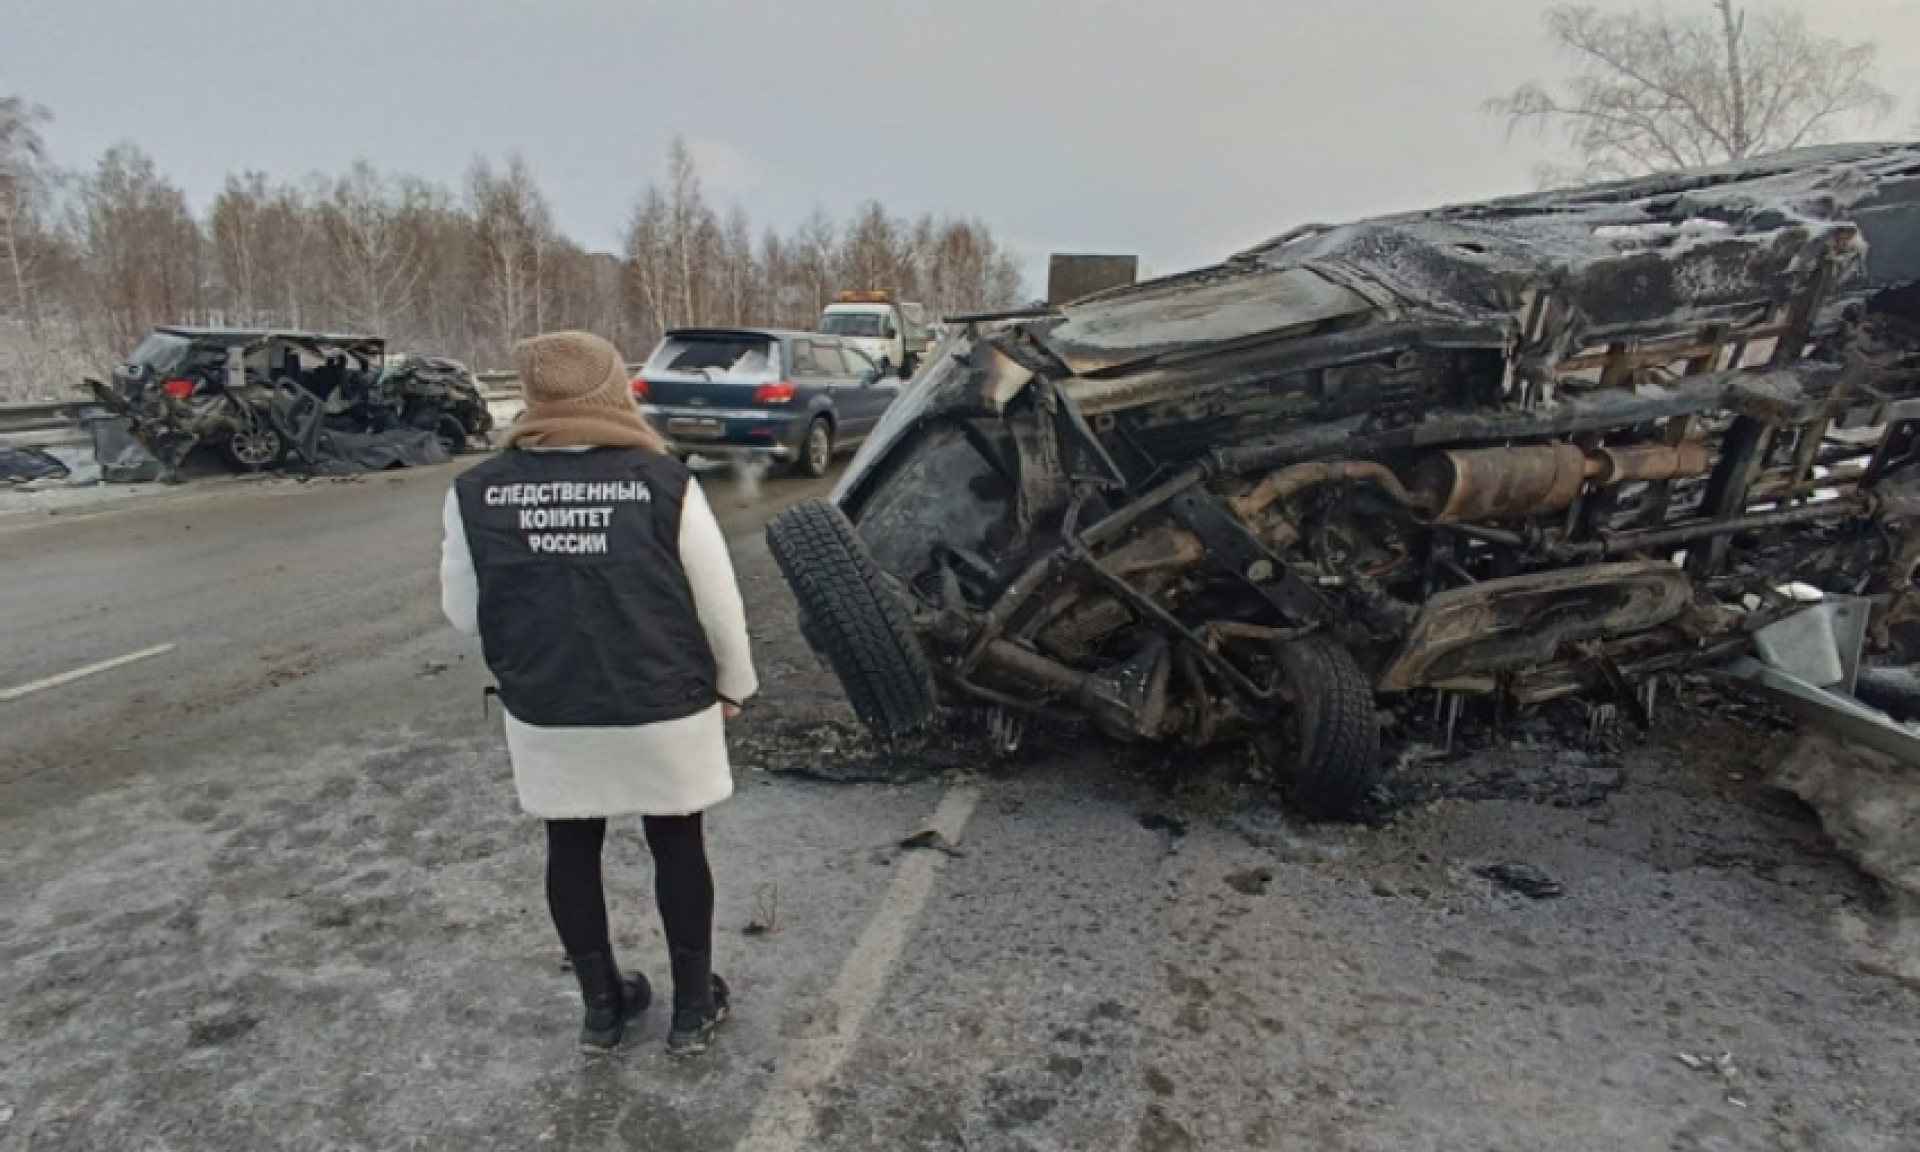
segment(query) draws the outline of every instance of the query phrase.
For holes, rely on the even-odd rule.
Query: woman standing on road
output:
[[[445,505],[441,574],[444,611],[457,628],[478,635],[504,705],[507,742],[521,807],[547,823],[547,901],[586,1002],[581,1044],[588,1051],[611,1050],[652,996],[644,976],[621,974],[613,957],[602,882],[601,855],[608,818],[639,813],[655,866],[655,895],[671,957],[673,1015],[667,1047],[676,1056],[703,1052],[728,1010],[728,988],[710,967],[714,894],[701,815],[733,792],[723,724],[757,688],[742,604],[724,538],[699,487],[634,405],[624,362],[612,344],[588,333],[564,332],[526,340],[514,348],[527,411],[506,436],[507,450],[456,479]]]

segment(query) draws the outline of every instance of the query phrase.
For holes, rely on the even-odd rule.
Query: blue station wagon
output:
[[[763,329],[684,329],[668,332],[631,384],[638,404],[683,456],[770,458],[809,476],[823,476],[836,454],[853,450],[865,439],[900,392],[900,380],[840,338],[831,335]]]

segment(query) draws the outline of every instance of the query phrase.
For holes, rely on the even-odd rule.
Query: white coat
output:
[[[732,795],[733,786],[721,705],[681,719],[637,726],[542,728],[505,715],[505,733],[520,804],[527,813],[543,819],[580,819],[632,815],[677,816],[701,812]],[[744,610],[725,540],[697,481],[689,481],[682,509],[679,549],[701,623],[717,663],[717,694],[730,701],[743,702],[757,691]],[[443,610],[456,628],[477,636],[479,595],[477,578],[456,495],[450,491],[445,506],[441,573]]]

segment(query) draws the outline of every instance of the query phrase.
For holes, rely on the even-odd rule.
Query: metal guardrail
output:
[[[44,401],[21,404],[0,405],[0,432],[35,432],[61,429],[77,424],[86,410],[99,408],[98,403],[89,398],[75,398],[70,400]]]
[[[520,382],[517,373],[507,371],[475,373],[475,380],[483,397],[490,402],[520,399]],[[629,363],[626,368],[630,376],[638,375],[644,365],[640,363]]]

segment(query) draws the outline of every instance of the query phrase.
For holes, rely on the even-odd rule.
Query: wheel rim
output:
[[[810,430],[807,445],[807,460],[811,469],[817,472],[825,470],[830,461],[830,443],[828,431],[824,424],[816,422]]]
[[[258,467],[271,463],[279,451],[279,436],[270,429],[251,427],[234,432],[231,439],[231,451],[235,458],[248,466]]]

